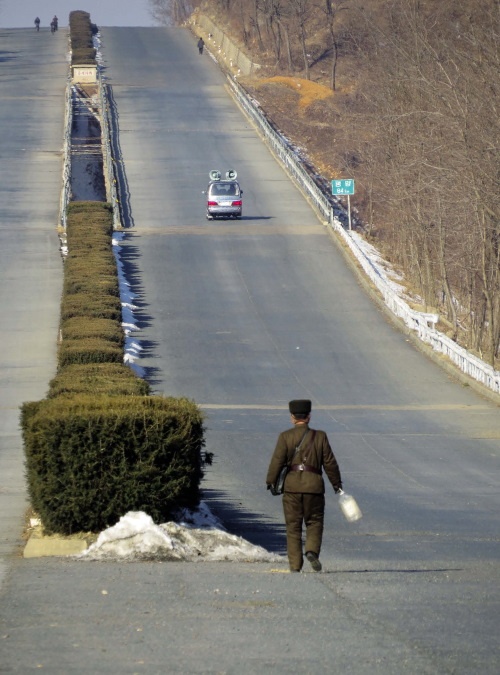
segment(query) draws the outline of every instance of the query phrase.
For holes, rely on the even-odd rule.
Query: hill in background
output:
[[[364,233],[403,274],[411,293],[420,297],[423,310],[440,312],[440,329],[491,364],[499,367],[500,315],[500,29],[500,3],[496,0],[429,1],[421,0],[345,0],[293,0],[258,3],[248,0],[205,0],[199,9],[210,17],[261,66],[257,75],[240,80],[281,132],[306,154],[316,171],[328,181],[333,178],[356,178],[357,195],[350,201],[358,211]]]

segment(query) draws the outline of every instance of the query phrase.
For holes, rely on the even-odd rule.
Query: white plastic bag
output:
[[[354,522],[358,520],[362,517],[362,513],[356,501],[352,495],[347,494],[341,489],[338,494],[339,494],[339,505],[345,518],[350,522]]]

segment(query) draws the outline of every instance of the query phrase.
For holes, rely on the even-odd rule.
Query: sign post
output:
[[[348,206],[348,216],[349,230],[351,230],[351,218],[350,199],[350,195],[355,194],[355,183],[354,179],[336,179],[331,181],[332,195],[337,196],[347,196]]]

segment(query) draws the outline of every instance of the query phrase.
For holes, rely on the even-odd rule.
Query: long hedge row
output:
[[[101,202],[73,202],[68,205],[67,222],[67,239],[68,253],[65,262],[60,332],[61,339],[58,354],[58,368],[60,373],[66,366],[89,364],[123,364],[124,337],[121,325],[121,306],[119,282],[112,246],[113,223],[111,205]]]
[[[96,63],[96,51],[93,45],[93,41],[92,37],[97,33],[98,29],[96,25],[91,23],[90,18],[90,14],[80,10],[70,12],[69,19],[70,32],[71,56],[72,65],[91,64]]]
[[[45,400],[25,403],[20,412],[26,458],[28,486],[32,506],[40,516],[47,533],[70,534],[79,531],[99,531],[112,524],[127,511],[144,510],[158,523],[167,520],[178,507],[196,507],[199,502],[203,465],[211,459],[203,452],[204,440],[203,414],[193,401],[183,398],[152,396],[148,384],[123,363],[124,347],[118,274],[112,247],[113,222],[111,205],[101,202],[73,202],[68,206],[67,223],[68,256],[65,260],[57,370]]]

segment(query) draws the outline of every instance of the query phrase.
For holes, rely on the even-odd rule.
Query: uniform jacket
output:
[[[342,487],[340,471],[336,460],[329,443],[327,435],[324,431],[317,430],[311,445],[311,433],[308,424],[301,424],[283,432],[279,436],[267,473],[266,483],[271,484],[275,482],[282,467],[286,464],[299,464],[303,463],[325,472],[333,487],[336,491]],[[322,475],[304,471],[289,471],[285,481],[285,492],[322,494],[326,491]],[[302,445],[299,452],[295,454],[295,450],[307,430],[309,432]]]

